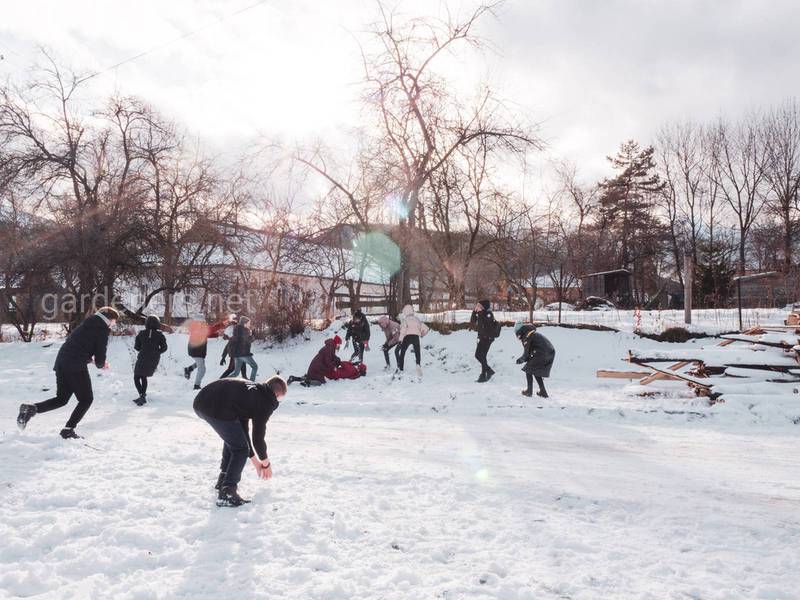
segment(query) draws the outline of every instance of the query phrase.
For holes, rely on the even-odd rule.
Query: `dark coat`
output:
[[[346,335],[345,340],[353,339],[356,342],[364,342],[370,340],[370,329],[368,320],[365,316],[361,315],[360,318],[355,318],[348,323],[345,327],[347,332]]]
[[[243,324],[237,324],[234,329],[232,338],[231,338],[229,346],[229,354],[234,358],[239,358],[252,356],[251,346],[252,344],[252,334],[250,328]]]
[[[555,349],[549,340],[530,326],[525,326],[520,331],[519,336],[523,342],[524,350],[522,358],[526,362],[522,369],[525,372],[537,377],[549,377],[555,356]]]
[[[263,460],[268,458],[265,436],[267,422],[279,405],[277,398],[272,390],[265,384],[257,384],[241,379],[227,378],[215,381],[205,386],[197,395],[193,403],[195,411],[216,419],[227,421],[239,421],[243,427],[248,443],[250,456],[258,455],[259,459]],[[248,426],[252,420],[252,442]]]
[[[479,340],[494,340],[497,336],[497,323],[491,310],[485,308],[481,311],[473,311],[470,320],[470,329],[477,331]]]
[[[323,348],[319,351],[310,364],[306,376],[310,379],[324,382],[327,376],[336,368],[340,365],[341,359],[335,354],[335,344],[333,338],[325,340]]]
[[[86,369],[88,364],[93,360],[98,368],[103,368],[106,362],[107,347],[110,333],[110,329],[101,316],[94,315],[88,318],[71,333],[59,350],[54,366],[54,370],[64,372],[79,372]]]
[[[151,316],[147,318],[145,329],[138,334],[135,340],[134,348],[138,353],[137,360],[134,369],[134,376],[141,377],[151,377],[155,372],[160,360],[160,355],[167,351],[167,343],[164,334],[159,330],[160,322],[157,317]]]

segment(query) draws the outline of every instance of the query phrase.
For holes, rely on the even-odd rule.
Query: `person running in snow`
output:
[[[139,332],[135,339],[134,348],[138,353],[134,369],[134,381],[139,397],[133,401],[140,406],[146,404],[146,394],[148,386],[148,378],[153,376],[158,365],[162,354],[168,349],[165,336],[160,330],[160,321],[157,316],[149,315],[145,323],[145,329]]]
[[[215,488],[218,492],[217,505],[236,507],[248,502],[239,495],[238,487],[244,467],[249,456],[259,478],[270,479],[273,473],[265,439],[267,421],[278,407],[280,399],[287,393],[287,383],[277,375],[262,383],[257,384],[240,379],[220,379],[209,384],[198,393],[193,402],[193,407],[197,415],[208,423],[223,441],[223,446],[220,470]],[[252,420],[252,435],[249,429]]]
[[[384,334],[386,339],[385,343],[381,346],[385,359],[387,370],[390,366],[389,350],[395,347],[395,359],[399,365],[400,341],[400,324],[395,321],[391,320],[389,316],[383,315],[378,320],[378,324]]]
[[[295,382],[300,382],[303,387],[319,386],[326,383],[326,379],[337,379],[333,375],[342,362],[340,358],[336,354],[341,345],[341,340],[340,336],[336,335],[332,338],[325,340],[323,347],[318,352],[312,360],[305,375],[300,377],[296,376],[290,376],[286,382],[290,385]]]
[[[192,372],[196,370],[194,389],[200,390],[203,378],[206,372],[205,360],[207,356],[207,344],[209,336],[209,327],[202,315],[197,315],[189,324],[188,327],[189,336],[188,343],[188,356],[194,360],[194,364],[184,368],[184,375],[187,380],[190,379]]]
[[[47,412],[65,406],[74,393],[78,403],[60,434],[63,439],[81,438],[73,431],[89,409],[93,401],[93,393],[88,364],[93,361],[98,369],[109,369],[106,360],[108,342],[111,329],[119,318],[118,310],[107,306],[99,309],[94,315],[89,317],[70,334],[59,350],[53,369],[56,375],[56,396],[44,402],[33,404],[24,404],[20,406],[17,422],[19,427],[24,430],[28,422],[35,414]]]
[[[235,362],[235,366],[234,370],[229,377],[234,378],[239,376],[242,369],[245,364],[249,365],[250,369],[250,381],[255,381],[256,375],[258,370],[258,366],[253,357],[251,347],[253,339],[252,332],[249,326],[250,320],[248,317],[242,316],[234,328],[233,335],[230,342],[230,349],[229,351]]]
[[[535,325],[516,323],[514,330],[516,335],[523,345],[524,350],[522,356],[516,360],[517,364],[526,364],[522,369],[526,374],[527,388],[520,393],[529,397],[533,395],[533,379],[535,379],[539,387],[537,395],[546,399],[548,395],[544,385],[543,378],[549,377],[555,356],[555,350],[551,342],[545,337],[537,332]]]
[[[235,327],[238,323],[238,317],[235,315],[230,315],[222,335],[223,339],[226,341],[220,362],[220,366],[224,366],[227,359],[228,365],[224,372],[220,375],[220,379],[225,378],[232,374],[235,369],[235,360],[230,351],[231,347],[231,341]],[[247,366],[245,363],[242,367],[241,374],[243,378],[247,378]]]
[[[475,353],[475,357],[481,365],[481,373],[476,382],[486,382],[495,374],[494,370],[488,365],[487,358],[488,352],[493,342],[500,334],[501,330],[501,326],[495,319],[491,309],[491,304],[489,300],[480,300],[476,305],[472,313],[469,325],[470,329],[477,331],[478,341]]]
[[[413,346],[416,359],[416,367],[417,375],[422,376],[420,339],[428,333],[429,329],[415,314],[412,305],[407,305],[403,307],[399,338],[400,336],[401,348],[398,358],[398,367],[399,371],[404,371],[404,365],[405,355],[409,346]]]
[[[352,339],[353,347],[353,353],[351,356],[351,362],[363,362],[364,351],[369,349],[370,330],[369,323],[366,317],[360,309],[356,309],[351,320],[344,326],[347,332],[345,337],[346,347],[349,345],[349,340]]]

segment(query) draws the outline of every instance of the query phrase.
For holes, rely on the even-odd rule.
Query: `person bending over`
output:
[[[198,417],[206,421],[223,441],[220,470],[215,487],[218,491],[217,506],[237,507],[248,502],[239,495],[238,487],[243,469],[249,457],[259,478],[269,479],[273,473],[265,439],[267,422],[278,407],[280,399],[286,394],[287,384],[280,376],[273,376],[263,383],[255,383],[237,378],[220,379],[205,386],[194,399],[193,407]]]

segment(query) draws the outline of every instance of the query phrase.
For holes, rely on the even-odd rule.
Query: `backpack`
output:
[[[502,326],[500,322],[498,322],[492,315],[492,323],[493,327],[492,332],[495,339],[499,337],[501,334],[502,330]]]

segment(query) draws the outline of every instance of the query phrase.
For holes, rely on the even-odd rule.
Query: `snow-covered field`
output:
[[[627,349],[679,348],[621,333],[545,328],[558,351],[548,400],[522,398],[523,375],[514,363],[520,345],[507,329],[489,354],[498,374],[489,384],[475,384],[474,333],[425,337],[423,382],[410,375],[392,382],[377,348],[366,355],[370,371],[366,379],[332,383],[319,390],[293,387],[268,426],[268,442],[276,476],[267,483],[256,479],[249,464],[239,490],[254,501],[241,509],[216,509],[213,488],[221,442],[193,413],[191,385],[180,375],[185,359],[186,336],[168,335],[171,347],[151,385],[147,407],[133,405],[131,338],[114,338],[110,352],[111,372],[93,372],[96,402],[79,428],[86,441],[61,441],[57,434],[69,414],[66,409],[34,417],[25,432],[18,432],[14,421],[19,403],[47,399],[55,386],[51,366],[60,343],[0,344],[0,598],[308,598],[312,599],[599,598],[787,599],[800,597],[800,482],[797,468],[800,395],[735,397],[712,408],[674,383],[661,384],[666,394],[655,397],[636,396],[637,385],[594,378],[597,368],[619,368]],[[314,332],[311,341],[256,352],[262,373],[302,374],[324,336]],[[221,342],[210,343],[210,364],[221,352]]]

